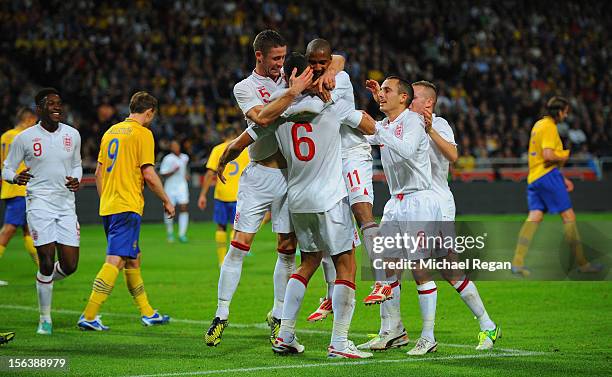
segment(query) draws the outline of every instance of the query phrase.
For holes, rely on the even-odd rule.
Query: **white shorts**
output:
[[[343,159],[342,161],[343,169],[343,175],[349,196],[348,196],[350,205],[362,202],[373,204],[374,198],[374,193],[372,181],[372,156],[356,156]]]
[[[436,193],[439,198],[442,221],[455,221],[456,210],[454,198],[452,192],[448,191],[443,193]]]
[[[301,252],[314,252],[321,251],[332,256],[348,251],[352,249],[356,230],[353,225],[350,207],[347,196],[337,203],[329,211],[318,213],[293,213],[291,214]]]
[[[174,206],[188,204],[189,202],[189,193],[188,189],[184,188],[184,189],[169,190],[165,190],[171,202]]]
[[[27,219],[34,245],[35,246],[42,246],[54,242],[68,246],[79,247],[80,241],[80,226],[77,218],[76,213],[56,214],[42,210],[31,210],[27,212]]]
[[[287,192],[287,181],[286,170],[266,167],[251,161],[244,170],[240,178],[237,199],[236,214],[234,224],[234,230],[249,233],[257,233],[267,211],[271,211],[272,230],[276,233],[292,233],[293,229],[288,207]]]
[[[393,237],[397,234],[408,235],[410,239],[419,240],[425,240],[425,237],[432,236],[438,236],[440,232],[440,226],[442,218],[438,195],[429,189],[408,194],[402,195],[392,195],[385,206],[381,223],[381,232],[383,236]],[[385,256],[398,258],[403,257],[409,260],[415,260],[446,255],[441,253],[433,244],[429,247],[423,248],[423,244],[419,243],[417,248],[410,247],[390,248],[385,252]]]

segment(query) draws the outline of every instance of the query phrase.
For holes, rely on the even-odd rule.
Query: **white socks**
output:
[[[479,321],[481,331],[495,329],[496,325],[489,317],[476,287],[474,283],[464,276],[462,280],[457,281],[453,286],[460,295],[465,304],[467,305]]]
[[[437,295],[437,288],[434,281],[430,281],[421,285],[417,285],[418,296],[422,319],[423,324],[421,336],[433,342],[435,342],[434,329]]]
[[[218,304],[216,316],[223,320],[227,319],[229,315],[229,307],[231,300],[240,280],[243,261],[244,257],[250,248],[246,245],[233,241],[232,241],[227,254],[221,267],[220,275],[218,285]]]
[[[186,233],[188,227],[189,219],[189,213],[187,212],[180,212],[178,216],[178,231],[179,237],[183,237],[187,234]]]
[[[390,283],[392,290],[393,298],[385,301],[380,306],[384,306],[388,317],[386,331],[387,329],[391,333],[403,330],[404,326],[401,320],[400,297],[401,291],[399,281],[396,280]]]
[[[321,265],[323,269],[323,273],[327,286],[327,293],[326,298],[331,299],[332,297],[335,284],[336,277],[336,273],[335,266],[332,259],[330,255],[326,255],[322,257]]]
[[[346,348],[348,343],[348,334],[355,306],[355,283],[345,280],[336,280],[332,301],[332,306],[334,314],[333,328],[332,330],[331,345],[337,350],[342,350]]]
[[[295,326],[297,315],[301,306],[304,296],[307,284],[306,278],[296,274],[292,274],[287,285],[283,308],[283,311],[281,319],[281,325],[278,337],[287,343],[293,341],[295,334]]]
[[[53,281],[53,275],[47,276],[37,272],[36,279],[36,283],[38,296],[40,316],[40,321],[51,322],[51,305],[52,301]]]
[[[168,237],[173,236],[174,229],[173,228],[173,218],[169,218],[166,216],[164,216],[164,222],[166,226],[167,235]]]
[[[54,265],[52,276],[53,281],[57,281],[62,280],[67,277],[67,276],[61,268],[60,263],[59,261],[56,261]]]
[[[281,318],[283,311],[283,306],[288,282],[291,275],[295,269],[295,249],[290,250],[279,250],[273,276],[274,288],[274,305],[272,311],[272,316],[276,318]]]

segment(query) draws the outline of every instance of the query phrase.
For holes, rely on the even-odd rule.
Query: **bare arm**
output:
[[[565,150],[558,152],[552,149],[548,148],[543,148],[543,157],[544,161],[547,166],[553,165],[557,165],[562,166],[569,158],[569,151]]]
[[[103,185],[102,174],[103,165],[102,164],[98,162],[96,167],[95,174],[95,179],[96,187],[98,194],[99,197],[101,197],[103,189]]]
[[[443,155],[449,162],[454,163],[458,158],[458,153],[457,149],[455,145],[445,140],[435,129],[431,128],[428,133],[432,140]]]
[[[374,135],[376,132],[376,122],[367,112],[363,111],[361,111],[363,115],[360,123],[358,127],[359,131],[365,135]]]
[[[242,152],[242,151],[255,141],[252,138],[247,131],[243,131],[243,133],[237,138],[231,141],[226,148],[220,158],[216,173],[218,179],[223,183],[225,183],[225,178],[223,175],[223,173],[227,164],[237,158]]]
[[[291,78],[289,80],[290,87],[279,97],[264,106],[256,106],[250,109],[245,115],[246,117],[250,119],[258,125],[262,127],[267,127],[278,118],[291,104],[296,97],[306,88],[311,85],[313,74],[311,68],[307,67],[299,76],[295,77],[296,69],[292,74]]]
[[[208,191],[214,180],[215,172],[208,168],[204,176],[200,194],[198,200],[198,207],[202,210],[206,209],[207,201],[207,197]]]
[[[162,201],[165,211],[169,218],[174,217],[175,213],[175,209],[167,195],[164,190],[161,180],[155,171],[153,165],[147,165],[142,165],[141,170],[144,180],[153,193]]]

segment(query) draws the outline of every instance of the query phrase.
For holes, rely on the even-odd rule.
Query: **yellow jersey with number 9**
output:
[[[548,166],[545,165],[543,154],[544,149],[552,149],[558,156],[569,155],[569,150],[563,150],[563,146],[555,123],[553,118],[549,116],[545,116],[536,123],[532,129],[529,144],[528,167],[529,165],[528,182],[529,184],[543,176],[558,166],[555,164]]]
[[[237,196],[240,177],[243,171],[250,161],[248,149],[244,149],[236,159],[227,164],[223,175],[227,179],[225,184],[218,180],[215,185],[214,198],[215,199],[225,202],[233,202],[237,201]],[[228,144],[228,142],[223,142],[213,148],[209,157],[206,168],[216,172],[220,159]]]
[[[0,160],[0,167],[2,166],[8,155],[10,148],[10,146],[14,139],[22,130],[15,129],[11,129],[2,134],[0,138],[1,149]],[[26,185],[21,186],[9,183],[6,181],[2,181],[1,186],[1,190],[0,199],[8,199],[16,197],[24,197],[26,194]],[[21,162],[16,172],[20,172],[26,168],[25,164]]]
[[[154,165],[155,160],[154,149],[154,140],[152,132],[135,120],[128,118],[124,121],[114,125],[107,130],[102,138],[98,160],[98,167],[102,180],[102,189],[99,214],[104,216],[126,212],[135,212],[142,216],[144,204],[143,190],[144,182],[141,167],[145,165]]]

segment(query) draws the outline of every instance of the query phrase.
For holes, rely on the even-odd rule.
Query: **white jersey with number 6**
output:
[[[276,132],[279,147],[288,164],[288,188],[289,210],[293,213],[315,213],[327,211],[333,207],[343,198],[347,196],[347,192],[342,175],[341,141],[340,132],[341,123],[356,128],[362,120],[362,113],[354,109],[349,102],[342,100],[327,107],[308,122],[300,123],[287,122],[279,126]],[[306,95],[297,101],[308,100]]]

